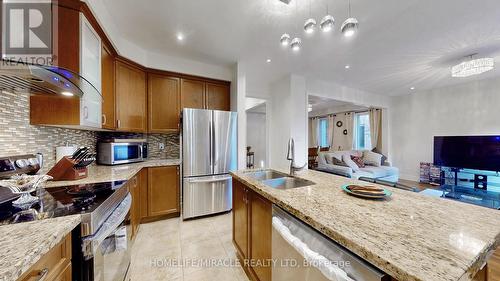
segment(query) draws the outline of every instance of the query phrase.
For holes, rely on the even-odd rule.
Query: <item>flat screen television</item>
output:
[[[456,168],[464,168],[500,172],[500,135],[498,136],[438,136],[434,137],[434,165]]]

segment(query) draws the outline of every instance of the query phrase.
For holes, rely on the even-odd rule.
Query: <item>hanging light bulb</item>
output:
[[[334,26],[335,21],[332,15],[327,14],[321,21],[320,24],[320,29],[324,32],[328,32],[332,30]]]
[[[309,18],[305,23],[304,25],[304,29],[306,33],[310,34],[314,32],[316,27],[316,22],[313,18]]]
[[[292,40],[290,45],[292,50],[294,51],[298,51],[300,50],[301,40],[301,39],[296,37]]]
[[[353,36],[356,32],[358,28],[359,24],[357,19],[353,17],[351,17],[351,5],[350,0],[349,0],[348,13],[348,19],[346,19],[343,23],[341,27],[341,31],[344,35],[345,37],[349,37]]]
[[[309,19],[306,20],[304,25],[304,29],[306,33],[310,34],[314,32],[317,24],[315,18],[314,20],[311,16],[311,0],[309,0]]]
[[[285,33],[281,36],[280,40],[280,44],[283,46],[288,46],[290,43],[290,39],[291,41],[290,35],[286,33]]]

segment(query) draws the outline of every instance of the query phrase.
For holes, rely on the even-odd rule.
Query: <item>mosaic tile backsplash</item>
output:
[[[21,93],[0,92],[0,156],[27,154],[40,152],[44,155],[45,165],[45,170],[51,167],[55,164],[55,148],[58,146],[63,146],[67,144],[81,146],[87,146],[94,150],[98,139],[114,137],[139,138],[147,138],[149,145],[149,159],[170,158],[179,158],[180,153],[179,138],[178,134],[135,134],[108,132],[99,132],[51,127],[45,126],[35,126],[29,124],[29,94]],[[165,143],[165,150],[159,150],[159,143]]]

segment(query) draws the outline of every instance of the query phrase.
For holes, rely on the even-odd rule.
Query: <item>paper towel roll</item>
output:
[[[78,146],[63,146],[61,147],[56,147],[56,162],[57,162],[62,158],[65,156],[69,156],[73,154],[76,151],[77,147]]]

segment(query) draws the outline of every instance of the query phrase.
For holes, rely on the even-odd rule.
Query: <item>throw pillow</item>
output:
[[[362,157],[356,156],[351,156],[351,158],[356,164],[359,168],[364,168],[365,166],[365,164]]]
[[[387,157],[376,148],[375,148],[371,151],[382,155],[381,164],[382,167],[387,160]]]
[[[328,164],[333,164],[333,159],[334,159],[332,155],[330,154],[325,154],[325,156],[324,156],[327,163]]]
[[[382,158],[384,157],[380,154],[367,150],[363,152],[363,157],[364,163],[370,165],[378,167],[380,167],[382,163]]]
[[[348,167],[348,166],[344,161],[340,160],[336,159],[338,158],[333,158],[333,165],[342,166]]]
[[[343,154],[343,162],[350,168],[354,171],[359,171],[359,166],[352,160],[350,155],[349,154],[345,154],[344,156]]]

